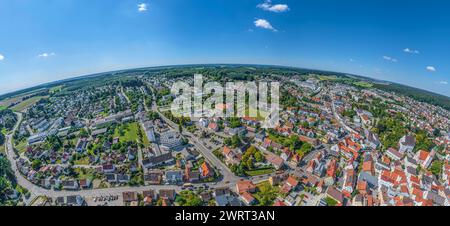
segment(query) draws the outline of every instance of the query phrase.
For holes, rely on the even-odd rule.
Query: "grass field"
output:
[[[319,77],[318,75],[319,80],[324,81],[333,81],[338,80],[338,77],[336,76],[324,76],[320,75]]]
[[[122,142],[135,141],[138,139],[138,131],[141,130],[143,137],[143,143],[145,146],[149,146],[151,144],[150,143],[147,138],[144,131],[141,127],[139,123],[135,122],[131,123],[128,123],[124,125],[123,125],[126,129],[124,130],[125,132],[122,137],[119,132],[119,128],[116,128],[114,135],[114,137],[119,137],[119,140]]]
[[[20,112],[32,105],[36,103],[43,98],[48,98],[48,96],[35,96],[37,97],[33,97],[21,102],[20,103],[16,105],[11,108],[13,111],[17,111]]]
[[[357,86],[364,88],[372,88],[373,86],[373,84],[366,82],[358,81],[360,82],[355,82],[353,83],[356,87]]]
[[[49,92],[52,93],[60,92],[62,90],[63,86],[64,85],[60,85],[55,87],[50,88]]]
[[[11,103],[15,103],[21,100],[22,100],[22,98],[36,93],[44,90],[44,88],[36,90],[35,90],[11,97],[4,99],[0,101],[0,106],[8,107]]]
[[[258,113],[257,114],[256,120],[259,121],[264,121],[269,114],[269,113],[264,111],[252,108],[251,109],[249,105],[246,105],[245,114],[246,116],[250,116],[250,111]]]
[[[5,150],[5,144],[1,145],[0,146],[0,154],[5,154],[6,153]]]

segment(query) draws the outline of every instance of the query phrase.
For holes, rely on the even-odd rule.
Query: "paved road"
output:
[[[213,150],[211,150],[203,145],[203,142],[200,141],[197,136],[184,129],[182,133],[197,149],[197,150],[201,152],[204,157],[214,166],[220,171],[224,178],[214,186],[217,187],[228,187],[234,188],[236,183],[244,178],[239,177],[234,174],[225,164],[212,153]],[[152,110],[160,115],[161,119],[167,123],[172,129],[176,130],[178,127],[178,125],[170,120],[165,115],[161,113],[157,106],[155,101],[152,106]],[[253,177],[245,177],[245,179],[253,181],[255,183],[268,179],[273,174],[268,174],[270,175],[265,175]]]
[[[223,176],[223,180],[219,183],[231,182],[232,183],[240,180],[240,178],[234,175],[229,168],[212,153],[213,150],[210,150],[202,144],[202,142],[193,134],[183,129],[182,135],[184,135],[201,153],[212,165],[219,169]],[[163,121],[165,121],[172,129],[176,130],[179,126],[173,122],[160,112],[155,103],[153,103],[152,110],[158,113]]]
[[[34,184],[26,179],[19,171],[16,164],[16,158],[18,158],[13,148],[13,141],[12,137],[14,133],[18,128],[23,118],[21,113],[16,113],[18,117],[17,123],[11,133],[6,136],[6,156],[11,163],[11,167],[16,176],[17,182],[19,185],[27,189],[31,194],[30,198],[26,201],[26,205],[37,196],[46,196],[55,200],[57,197],[66,196],[79,195],[85,197],[95,197],[113,195],[121,195],[122,193],[131,191],[140,192],[147,190],[173,189],[178,192],[182,190],[182,187],[177,185],[154,185],[135,187],[126,186],[100,189],[80,190],[73,190],[75,191],[66,190],[58,191],[45,189]],[[219,169],[224,177],[222,181],[198,184],[194,185],[194,188],[202,187],[203,184],[207,184],[211,188],[224,187],[228,187],[235,191],[235,183],[243,178],[235,176],[228,168],[228,167],[212,154],[212,150],[209,150],[201,144],[195,136],[189,133],[182,133],[190,136],[190,140],[198,149],[213,165]],[[266,180],[272,175],[265,175],[263,176],[245,178],[257,183]],[[157,111],[168,124],[177,129],[177,125],[168,119],[163,115]]]
[[[124,91],[122,85],[121,88],[121,92],[123,96],[124,96],[128,103],[129,104],[131,104],[131,102],[129,98]]]
[[[351,133],[357,133],[356,131],[347,125],[343,121],[337,112],[336,109],[334,98],[334,96],[331,98],[333,98],[332,103],[332,109],[334,116],[338,121],[345,129]]]

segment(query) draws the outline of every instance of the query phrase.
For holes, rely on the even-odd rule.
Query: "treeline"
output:
[[[8,109],[3,109],[5,110],[0,110],[0,131],[2,128],[6,128],[8,130],[12,130],[17,121],[17,117],[12,110]]]
[[[3,132],[6,128],[6,131],[12,130],[17,121],[17,117],[12,110],[8,109],[5,109],[0,111],[0,145],[4,145],[5,140],[5,136]]]
[[[4,155],[0,154],[0,206],[7,205],[14,205],[10,201],[8,196],[16,186],[16,179],[14,173],[11,168],[10,162],[8,161]]]
[[[392,92],[393,92],[407,96],[414,99],[418,101],[425,102],[434,105],[439,106],[447,110],[450,110],[450,97],[434,93],[420,89],[407,86],[393,83],[388,85],[382,84],[374,84],[374,87],[385,91]]]

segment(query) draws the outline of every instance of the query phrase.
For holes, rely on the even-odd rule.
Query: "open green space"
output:
[[[271,185],[268,181],[266,181],[256,184],[257,188],[257,192],[253,195],[258,201],[258,205],[261,206],[271,206],[279,195],[279,188]]]
[[[367,82],[360,81],[352,83],[356,86],[364,88],[372,88],[373,86],[373,84]]]
[[[150,143],[143,129],[140,125],[140,124],[136,122],[131,122],[133,123],[128,123],[117,127],[114,133],[114,137],[119,137],[120,142],[127,142],[131,141],[136,142],[139,138],[139,131],[141,132],[142,136],[142,142],[145,146],[149,146],[151,144]]]
[[[15,148],[20,154],[25,152],[27,148],[28,143],[26,139],[21,140],[17,145],[16,143]]]
[[[74,165],[89,165],[89,157],[87,156],[82,158],[81,158],[75,161],[74,160]]]
[[[48,96],[35,96],[23,101],[16,105],[10,108],[12,109],[12,110],[20,112],[32,105],[36,103],[40,100],[44,98],[48,98]]]
[[[249,176],[256,176],[270,174],[274,172],[274,169],[270,168],[260,168],[262,169],[248,170],[244,172]]]

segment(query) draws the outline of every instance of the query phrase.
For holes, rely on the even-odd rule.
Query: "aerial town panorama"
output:
[[[280,223],[285,219],[309,216],[305,209],[349,209],[353,207],[411,207],[450,206],[450,55],[449,2],[437,0],[422,1],[344,0],[134,0],[106,1],[0,0],[0,204],[2,216],[9,216],[4,209],[51,209],[45,215],[47,220],[60,214],[51,211],[69,210],[71,216],[63,221],[86,217],[71,210],[101,209],[105,206],[148,211],[138,217],[152,223],[154,219],[183,222],[247,221]],[[95,217],[105,219],[132,219],[131,214],[109,212]],[[36,219],[24,213],[21,218]],[[338,218],[320,216],[317,220]],[[415,214],[407,213],[402,220]]]
[[[32,205],[95,206],[101,205],[154,206],[357,206],[420,206],[449,205],[450,159],[449,104],[441,101],[428,103],[419,99],[432,99],[435,94],[424,92],[420,95],[410,97],[406,86],[338,73],[312,71],[294,68],[248,65],[194,65],[138,69],[92,75],[40,86],[4,97],[2,104],[1,119],[4,137],[1,159],[5,171],[3,179],[7,181],[2,191],[2,204]],[[261,128],[262,117],[204,117],[198,118],[174,117],[170,106],[177,96],[171,92],[172,84],[181,81],[194,84],[194,74],[203,74],[205,80],[221,83],[232,81],[276,81],[280,83],[280,119],[275,128]],[[228,108],[227,104],[217,103],[218,108]],[[404,92],[393,92],[391,87],[396,87]]]

